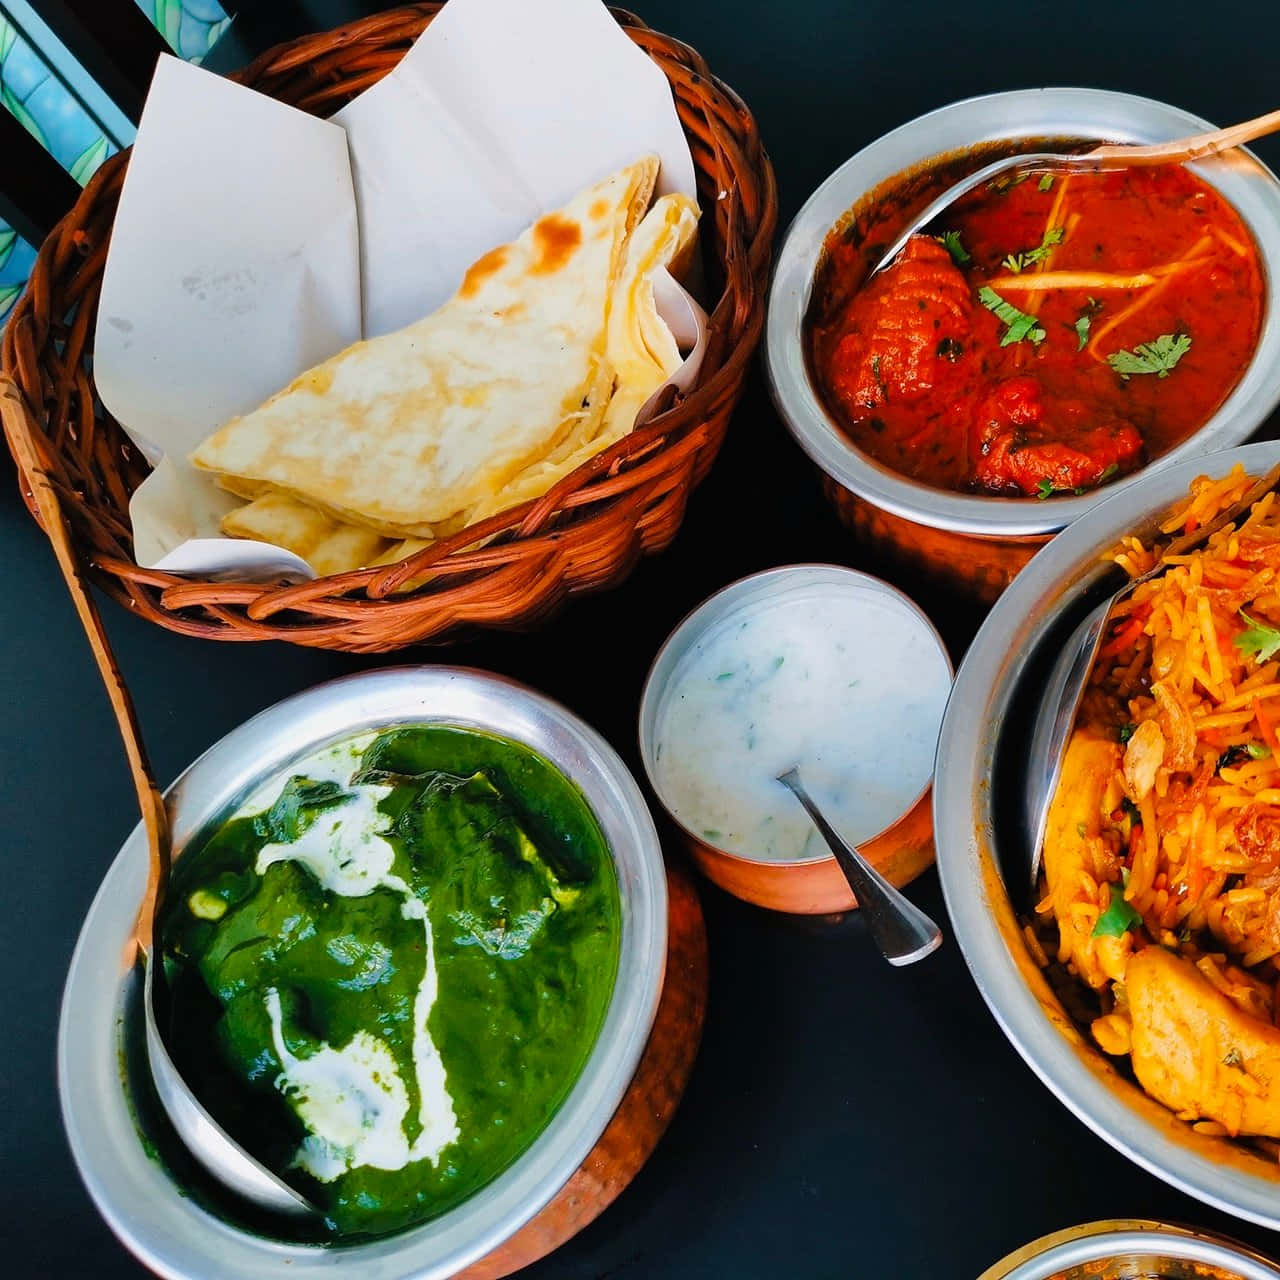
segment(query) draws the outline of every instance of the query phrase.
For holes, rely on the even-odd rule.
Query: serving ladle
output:
[[[1132,579],[1088,613],[1066,641],[1049,674],[1031,737],[1024,791],[1024,809],[1030,840],[1027,856],[1031,894],[1037,891],[1049,814],[1061,774],[1064,756],[1083,695],[1096,660],[1106,625],[1115,607],[1144,583],[1159,577],[1170,567],[1169,557],[1185,555],[1204,545],[1215,533],[1238,520],[1263,496],[1280,485],[1280,463],[1254,484],[1240,499],[1204,525],[1165,543],[1151,569]]]
[[[155,927],[169,876],[171,857],[170,821],[165,801],[152,775],[136,714],[95,605],[85,583],[55,489],[37,455],[25,401],[12,380],[0,377],[0,418],[32,496],[38,517],[50,540],[104,684],[120,730],[147,837],[149,860],[147,887],[135,927],[136,956],[143,966],[143,1007],[147,1056],[157,1096],[182,1142],[210,1174],[233,1191],[263,1209],[279,1215],[315,1217],[321,1211],[243,1149],[210,1115],[183,1079],[163,1042],[156,1015],[156,970],[161,966],[155,940]]]
[[[924,958],[941,944],[943,936],[937,924],[891,884],[850,844],[831,826],[803,785],[798,765],[778,775],[776,780],[789,789],[806,811],[840,866],[854,894],[871,936],[886,960],[894,966],[906,966]]]
[[[909,239],[939,218],[950,206],[970,191],[1001,176],[1015,177],[1022,173],[1081,172],[1191,162],[1240,146],[1280,129],[1280,109],[1239,124],[1153,145],[1105,144],[1080,154],[1045,152],[1019,154],[994,161],[950,186],[920,212],[892,244],[870,274],[874,275],[888,266],[900,253]]]

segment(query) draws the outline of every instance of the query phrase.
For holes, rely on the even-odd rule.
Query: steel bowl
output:
[[[826,477],[826,489],[843,517],[877,546],[993,599],[1042,543],[1114,492],[1130,490],[1151,472],[1192,457],[1245,442],[1280,401],[1280,321],[1275,286],[1280,264],[1280,182],[1251,152],[1239,151],[1190,166],[1234,207],[1252,231],[1259,248],[1267,286],[1262,329],[1253,361],[1219,411],[1197,432],[1141,470],[1096,492],[1050,500],[998,498],[936,489],[894,472],[857,449],[828,413],[810,377],[805,355],[804,324],[814,278],[827,236],[847,212],[885,182],[940,157],[1000,139],[1069,137],[1147,143],[1169,140],[1213,127],[1181,109],[1138,96],[1086,88],[1048,88],[1000,93],[950,104],[891,131],[846,161],[809,198],[788,230],[777,262],[768,305],[765,339],[765,368],[775,403],[793,436]]]
[[[1136,1277],[1164,1280],[1280,1280],[1280,1269],[1256,1253],[1221,1237],[1143,1220],[1115,1220],[1087,1224],[1048,1235],[1015,1252],[982,1274],[977,1280],[1132,1280]]]
[[[685,658],[695,645],[729,618],[773,602],[819,592],[873,596],[893,603],[935,642],[950,675],[954,671],[945,645],[925,613],[902,591],[870,575],[837,565],[803,564],[767,570],[742,579],[713,594],[680,622],[656,655],[643,690],[639,714],[639,750],[650,785],[683,836],[698,867],[711,880],[738,897],[770,909],[799,914],[827,914],[848,911],[857,905],[844,874],[831,853],[790,860],[753,859],[717,846],[682,822],[662,792],[654,753],[657,722],[664,697]],[[931,864],[934,856],[928,781],[902,814],[883,830],[858,843],[860,851],[890,882],[902,887]]]
[[[1263,474],[1280,459],[1280,442],[1265,442],[1179,462],[1149,473],[1120,493],[1103,500],[1040,551],[995,605],[962,662],[942,726],[934,788],[934,821],[940,877],[955,935],[983,997],[1011,1042],[1054,1094],[1103,1139],[1156,1176],[1212,1206],[1280,1230],[1280,1165],[1244,1143],[1197,1133],[1117,1071],[1070,1018],[1027,950],[1014,907],[1029,898],[1026,830],[1020,798],[1030,724],[1042,710],[1040,699],[1047,663],[1085,611],[1098,603],[1106,569],[1100,557],[1126,533],[1147,534],[1180,498],[1197,475],[1223,476],[1239,461],[1252,474]]]
[[[74,1158],[94,1202],[119,1238],[152,1270],[172,1280],[204,1280],[233,1275],[265,1280],[291,1280],[314,1275],[429,1280],[453,1275],[510,1238],[551,1200],[591,1151],[625,1095],[649,1035],[663,985],[667,938],[667,890],[660,844],[642,794],[620,758],[599,734],[559,705],[515,682],[471,670],[443,666],[377,670],[333,681],[279,703],[234,730],[197,759],[167,791],[176,855],[198,835],[233,812],[263,781],[328,743],[367,729],[414,723],[442,723],[491,731],[529,746],[577,783],[602,828],[616,864],[622,908],[619,970],[605,1021],[582,1073],[548,1126],[525,1153],[500,1176],[436,1220],[387,1238],[354,1244],[307,1244],[250,1229],[225,1212],[154,1150],[162,1144],[142,1119],[137,1041],[131,935],[146,879],[148,854],[142,826],[133,831],[108,871],[87,916],[71,964],[62,1004],[57,1057],[61,1110]]]

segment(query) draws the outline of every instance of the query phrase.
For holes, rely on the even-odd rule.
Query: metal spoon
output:
[[[1158,165],[1190,162],[1240,146],[1280,129],[1280,109],[1231,127],[1207,132],[1168,142],[1150,145],[1106,144],[1081,154],[1069,154],[1046,152],[1020,154],[995,161],[951,186],[925,208],[893,243],[870,274],[874,275],[889,265],[898,255],[911,237],[933,222],[963,195],[998,176],[1030,172],[1070,172],[1093,171],[1143,165]]]
[[[943,935],[936,923],[912,903],[871,866],[857,849],[845,841],[825,818],[805,789],[797,765],[777,776],[777,781],[787,787],[805,809],[838,862],[856,898],[873,939],[884,956],[894,966],[905,966],[924,958],[941,944]]]
[[[1094,665],[1107,622],[1114,608],[1142,584],[1160,576],[1169,568],[1168,557],[1186,554],[1204,545],[1216,532],[1239,519],[1265,494],[1280,485],[1280,465],[1275,466],[1234,504],[1208,523],[1167,543],[1151,570],[1131,580],[1086,615],[1064,645],[1048,677],[1031,737],[1028,768],[1024,786],[1024,809],[1030,840],[1028,864],[1032,894],[1036,892],[1043,856],[1043,845],[1050,809],[1056,791],[1067,746],[1085,688]]]
[[[37,455],[25,400],[11,380],[0,376],[0,418],[34,502],[41,523],[49,537],[108,694],[121,733],[148,840],[150,858],[147,888],[135,930],[136,954],[144,969],[143,998],[146,1046],[151,1073],[159,1100],[183,1143],[215,1179],[264,1210],[292,1216],[317,1216],[321,1211],[237,1144],[213,1119],[191,1091],[173,1063],[161,1037],[155,1011],[156,971],[160,966],[154,942],[154,927],[168,878],[171,859],[170,825],[165,801],[151,773],[136,714],[97,611],[84,580],[56,492]]]

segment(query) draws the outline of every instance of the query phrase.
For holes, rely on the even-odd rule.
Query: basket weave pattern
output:
[[[229,640],[280,640],[356,652],[382,652],[415,642],[439,641],[470,625],[528,627],[569,596],[620,582],[642,554],[665,548],[679,527],[688,495],[714,462],[761,331],[776,205],[773,173],[750,112],[731,90],[712,77],[699,53],[616,9],[618,24],[667,74],[697,172],[703,254],[711,298],[709,344],[696,386],[638,430],[584,464],[542,497],[500,513],[395,565],[346,573],[292,586],[201,581],[136,566],[127,501],[149,468],[120,427],[95,398],[92,376],[92,336],[109,238],[129,153],[106,160],[41,248],[28,286],[4,331],[0,367],[22,393],[28,412],[4,412],[5,430],[29,432],[94,580],[132,610],[179,632]],[[422,2],[268,50],[233,78],[314,114],[329,115],[393,68],[442,4]],[[29,482],[22,478],[24,499],[34,511]]]

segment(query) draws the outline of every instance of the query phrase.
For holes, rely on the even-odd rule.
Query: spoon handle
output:
[[[905,966],[924,958],[941,944],[943,936],[937,924],[891,884],[851,845],[830,825],[802,785],[795,769],[779,777],[805,809],[838,862],[855,896],[873,939],[885,958],[894,966]]]
[[[1160,144],[1137,146],[1118,144],[1107,144],[1094,149],[1079,158],[1090,161],[1119,161],[1133,165],[1153,165],[1192,161],[1240,146],[1280,129],[1280,110],[1276,110],[1236,125]]]
[[[169,827],[164,800],[154,780],[144,748],[136,713],[80,566],[57,493],[41,461],[27,407],[19,388],[7,377],[0,375],[0,418],[39,521],[48,536],[97,665],[120,730],[151,853],[147,890],[136,928],[137,944],[147,953],[151,949],[155,909],[169,870]]]

